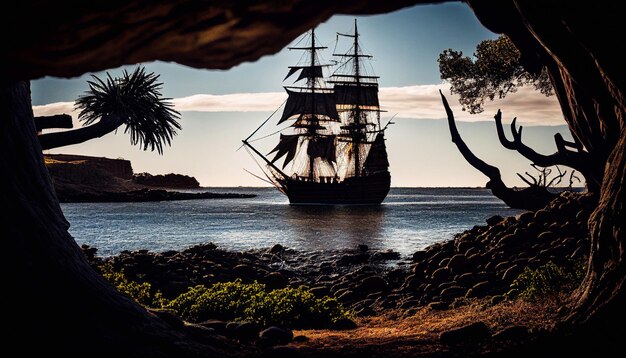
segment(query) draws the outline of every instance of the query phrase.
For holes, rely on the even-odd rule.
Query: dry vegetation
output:
[[[551,329],[557,321],[557,306],[555,301],[539,303],[533,303],[521,300],[503,302],[494,306],[489,306],[479,302],[453,309],[441,311],[434,311],[424,307],[411,315],[401,311],[392,311],[379,316],[358,319],[358,328],[346,331],[312,330],[295,331],[294,334],[306,336],[308,341],[291,344],[306,356],[366,356],[370,357],[381,356],[391,357],[412,356],[427,356],[444,354],[449,351],[449,347],[439,344],[439,335],[445,331],[481,321],[487,324],[493,333],[512,326],[525,326],[532,330]],[[498,349],[493,347],[473,347],[477,350]]]

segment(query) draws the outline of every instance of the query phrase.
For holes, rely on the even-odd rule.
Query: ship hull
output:
[[[281,189],[288,198],[291,204],[316,204],[339,205],[366,205],[379,204],[384,200],[388,193],[390,188],[390,176],[389,172],[384,172],[366,176],[349,178],[341,182],[327,183],[311,182],[289,178],[281,181],[282,188]]]

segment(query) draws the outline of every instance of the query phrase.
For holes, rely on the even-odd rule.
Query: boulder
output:
[[[445,310],[449,308],[449,304],[444,302],[438,301],[433,302],[429,303],[427,307],[432,310],[438,311],[439,310]]]
[[[345,318],[341,318],[338,320],[333,324],[333,328],[339,330],[349,330],[357,328],[357,324],[353,321],[351,319],[347,318],[343,317]]]
[[[483,282],[478,283],[468,290],[465,297],[470,298],[482,298],[488,296],[489,294],[493,289],[493,285],[491,282],[487,281],[483,281]]]
[[[486,220],[487,225],[492,226],[493,226],[499,223],[503,220],[504,220],[502,216],[498,215],[495,215],[487,219]]]
[[[482,322],[476,322],[469,325],[443,332],[440,336],[440,343],[447,345],[474,344],[483,341],[491,336],[488,326]]]
[[[440,296],[443,301],[450,301],[454,299],[459,297],[463,297],[466,293],[467,289],[460,286],[452,286],[446,288],[441,291]]]
[[[446,267],[441,267],[433,272],[431,276],[431,278],[434,283],[438,283],[446,281],[450,276],[450,270]]]
[[[288,279],[283,276],[280,272],[271,272],[263,278],[262,282],[265,283],[266,287],[270,289],[281,289],[287,287],[289,283]]]
[[[270,253],[277,254],[283,252],[285,249],[282,245],[278,244],[276,244],[270,249]]]
[[[199,323],[201,326],[215,330],[215,332],[222,334],[226,331],[227,322],[226,322],[219,320],[209,320]]]
[[[318,286],[310,289],[311,293],[312,293],[316,296],[314,297],[320,298],[325,296],[329,296],[331,293],[329,288],[324,286]]]
[[[507,269],[502,276],[502,280],[506,283],[511,282],[518,277],[520,273],[524,270],[525,266],[520,264],[514,264],[514,265]]]
[[[399,252],[394,251],[390,250],[376,252],[372,255],[372,259],[375,260],[385,261],[386,260],[396,260],[400,259],[401,256]]]
[[[423,261],[426,257],[427,259],[428,253],[425,251],[415,251],[417,252],[413,253],[412,258],[413,262],[418,262]]]
[[[270,346],[278,345],[282,344],[286,344],[292,341],[294,337],[293,332],[289,329],[281,328],[276,326],[272,326],[260,332],[259,336],[262,341],[266,344]]]
[[[385,292],[388,288],[388,284],[382,277],[378,276],[371,276],[364,279],[361,283],[357,285],[356,290],[362,293]]]
[[[467,266],[467,259],[465,255],[463,254],[455,254],[449,261],[447,266],[451,272],[456,274],[463,273],[464,273]]]
[[[238,340],[242,342],[247,342],[258,339],[260,330],[257,324],[250,322],[231,322],[226,325],[226,329],[227,335],[234,339]]]
[[[232,268],[234,274],[241,278],[247,279],[251,279],[257,276],[256,274],[257,274],[256,270],[251,266],[244,264],[239,264]]]

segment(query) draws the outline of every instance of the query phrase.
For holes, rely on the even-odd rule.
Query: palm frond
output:
[[[162,83],[158,81],[160,75],[146,72],[144,67],[139,66],[131,73],[125,70],[121,77],[113,78],[109,73],[104,80],[92,75],[92,80],[88,81],[89,89],[86,93],[78,98],[75,103],[76,108],[80,109],[79,120],[88,125],[100,120],[112,120],[116,118],[122,121],[126,126],[124,133],[129,133],[132,146],[138,144],[145,150],[149,149],[162,154],[164,145],[171,145],[171,141],[181,127],[177,120],[180,118],[180,113],[174,110],[170,98],[163,98],[161,93]]]

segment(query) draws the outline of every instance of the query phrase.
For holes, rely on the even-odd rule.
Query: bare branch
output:
[[[531,186],[536,185],[536,180],[535,179],[535,178],[531,176],[531,177],[535,182],[535,183],[532,183],[525,178],[525,177],[518,173],[516,173],[518,177],[528,185]],[[530,176],[527,172],[526,174]]]
[[[55,128],[73,128],[73,124],[71,116],[66,114],[59,114],[61,115],[43,116],[34,117],[36,130],[39,132],[44,129]]]
[[[462,139],[459,133],[455,123],[454,115],[444,95],[440,90],[442,101],[447,114],[450,131],[453,143],[455,143],[457,147],[467,162],[475,168],[491,179],[496,178],[500,178],[500,173],[499,169],[488,164],[474,155]]]

